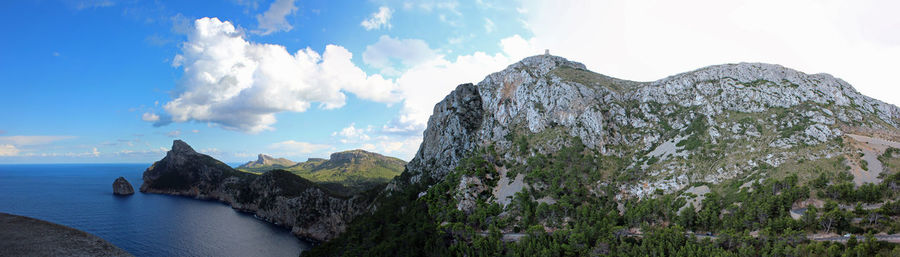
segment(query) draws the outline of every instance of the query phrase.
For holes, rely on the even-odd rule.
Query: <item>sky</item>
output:
[[[349,149],[364,149],[408,160],[416,153],[433,106],[461,83],[476,83],[524,57],[549,52],[584,64],[592,71],[622,79],[650,81],[716,64],[744,62],[776,63],[808,73],[829,73],[852,84],[861,93],[900,106],[900,85],[894,77],[900,66],[900,2],[888,0],[765,0],[743,1],[699,0],[544,1],[442,0],[404,1],[385,0],[349,1],[257,0],[183,1],[84,0],[0,1],[0,139],[0,163],[150,163],[163,157],[174,139],[182,139],[199,151],[226,162],[247,162],[260,153],[301,161]]]

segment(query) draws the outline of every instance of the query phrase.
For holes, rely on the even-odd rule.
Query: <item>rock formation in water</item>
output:
[[[119,177],[114,181],[112,185],[113,187],[113,193],[116,195],[130,195],[134,194],[134,190],[131,184],[123,177]]]

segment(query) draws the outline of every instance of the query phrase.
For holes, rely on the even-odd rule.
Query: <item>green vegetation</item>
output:
[[[615,92],[622,93],[631,90],[641,83],[622,80],[610,77],[587,70],[566,66],[559,66],[550,73],[564,80],[578,83],[586,86],[606,88],[607,89]]]
[[[537,134],[522,133],[510,135],[514,153],[524,156],[519,163],[491,163],[500,157],[492,147],[476,150],[441,181],[422,181],[381,200],[382,204],[375,213],[358,218],[343,236],[303,254],[313,256],[574,256],[606,255],[613,256],[692,256],[701,255],[724,256],[870,256],[900,254],[900,248],[893,244],[876,241],[872,233],[900,233],[900,201],[893,201],[900,189],[900,174],[888,175],[882,183],[856,187],[842,157],[811,160],[791,160],[776,168],[763,163],[748,172],[751,176],[718,184],[694,184],[711,186],[712,191],[704,196],[696,211],[686,200],[700,196],[659,191],[642,199],[630,198],[620,201],[614,199],[621,185],[639,182],[645,174],[629,168],[628,158],[603,155],[586,147],[576,138],[565,139],[568,145],[549,155],[530,150],[561,138],[553,130]],[[524,173],[527,186],[506,206],[496,203],[490,189],[497,185],[501,167],[506,170],[508,179]],[[706,117],[696,117],[684,131],[688,137],[682,147],[699,142],[694,151],[723,147],[708,143]],[[461,198],[459,186],[464,177],[470,181],[477,179],[488,189],[474,195],[474,207],[468,210],[457,209]],[[853,239],[848,244],[810,241],[807,233],[849,233],[868,236]],[[792,207],[811,198],[825,201],[823,207],[809,206],[792,217]],[[885,203],[873,209],[857,203]],[[653,158],[639,159],[650,165],[661,161]],[[716,236],[702,239],[691,235],[708,233]],[[880,158],[896,158],[892,150]],[[800,151],[816,151],[816,147],[794,149]],[[521,239],[510,241],[509,235],[521,235]]]
[[[883,172],[888,173],[895,173],[900,172],[900,149],[892,147],[890,147],[881,155],[879,155],[878,160],[883,164],[884,170]]]

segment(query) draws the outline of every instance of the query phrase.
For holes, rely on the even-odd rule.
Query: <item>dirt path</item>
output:
[[[133,256],[125,251],[98,237],[88,233],[61,225],[22,216],[0,213],[0,256]]]
[[[856,146],[864,153],[861,159],[867,163],[867,170],[857,166],[852,167],[851,171],[854,176],[854,181],[856,185],[861,185],[865,183],[879,183],[881,180],[877,177],[883,170],[883,164],[876,158],[889,147],[900,148],[900,143],[877,138],[853,134],[846,134],[854,140],[860,142]]]

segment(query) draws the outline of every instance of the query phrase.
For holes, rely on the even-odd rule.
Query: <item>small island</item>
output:
[[[113,194],[118,195],[126,196],[134,194],[134,190],[132,185],[123,177],[118,177],[114,182],[112,186],[113,186]]]

